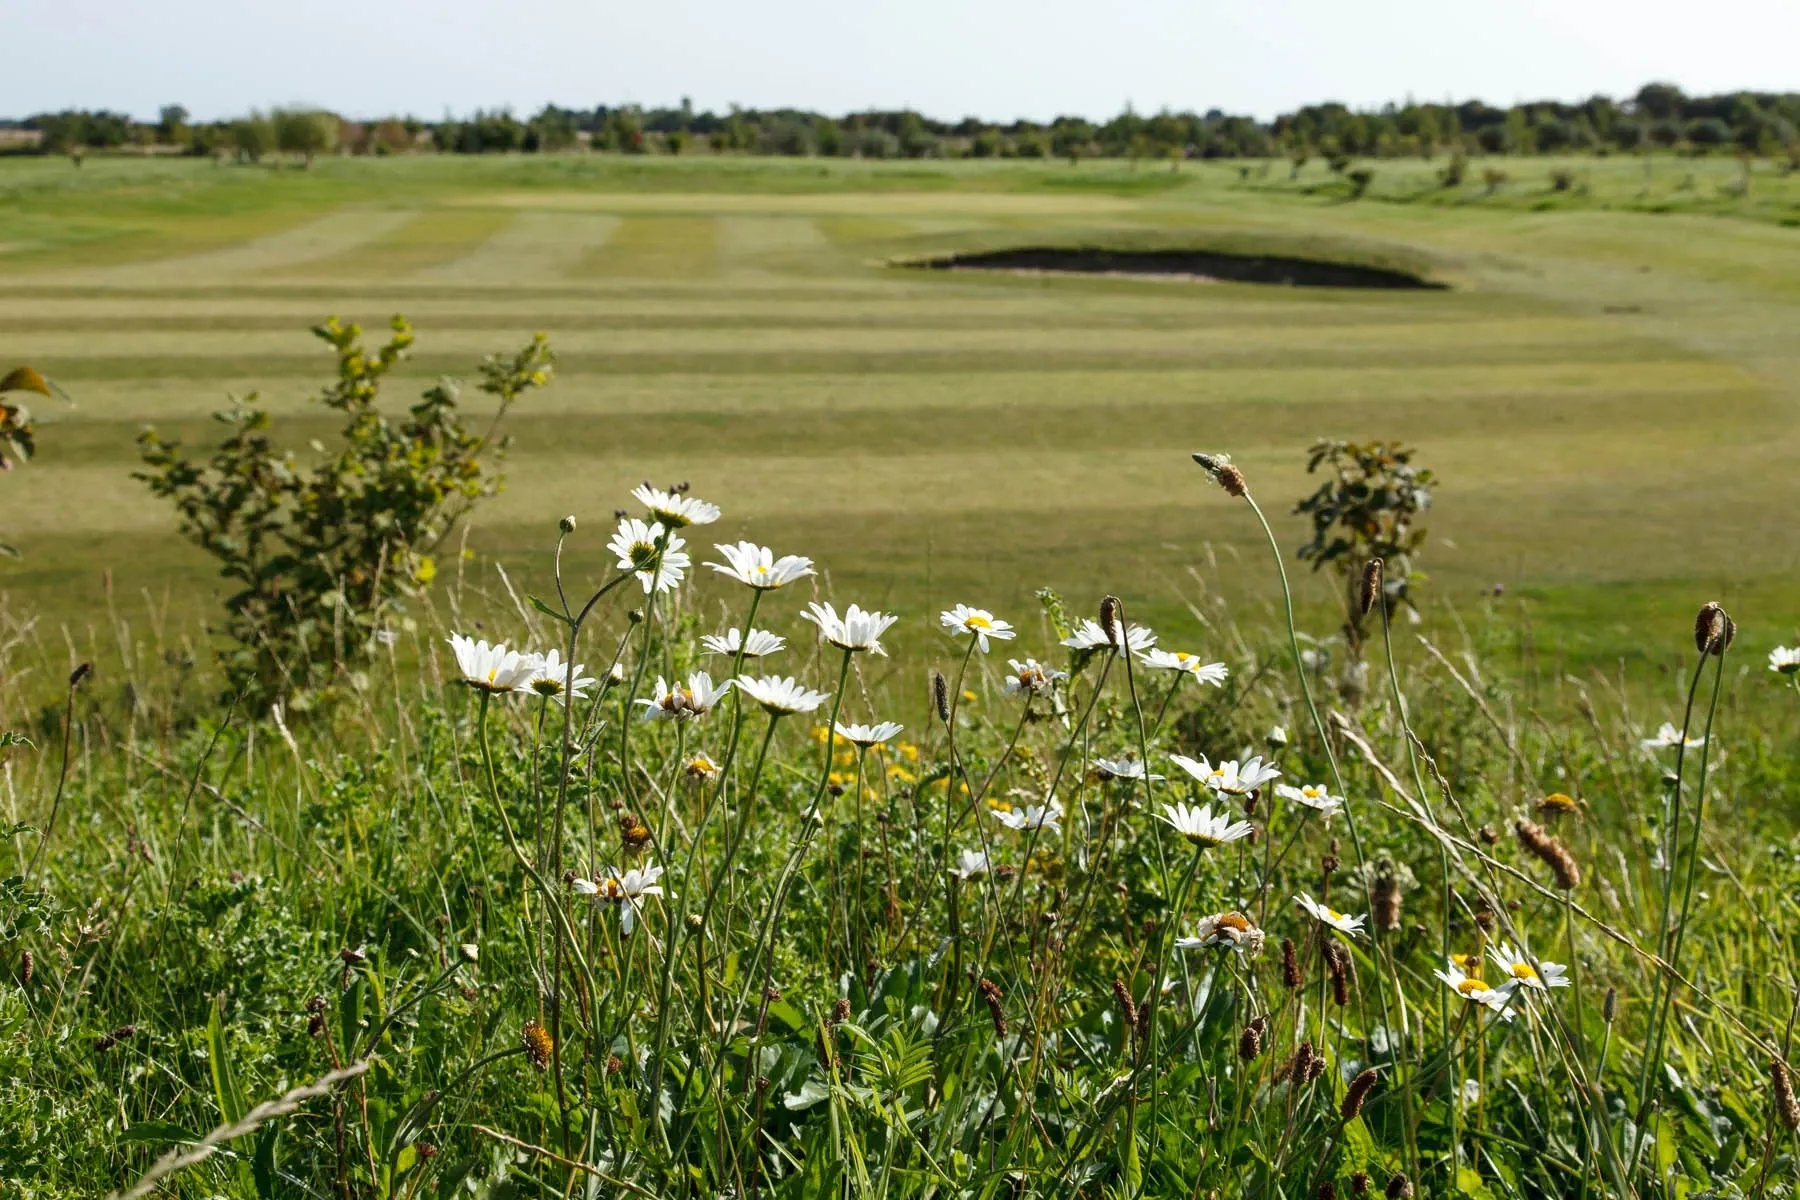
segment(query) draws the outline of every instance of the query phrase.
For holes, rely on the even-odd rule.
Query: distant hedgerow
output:
[[[177,506],[182,534],[212,556],[238,588],[225,601],[229,616],[221,659],[232,687],[260,700],[284,696],[304,707],[347,664],[373,647],[393,606],[432,581],[435,549],[476,501],[497,491],[502,480],[496,469],[507,443],[494,436],[516,398],[551,381],[553,355],[543,334],[510,355],[490,355],[481,363],[479,389],[500,401],[490,421],[478,433],[459,404],[460,384],[446,377],[428,389],[402,420],[392,420],[377,408],[382,378],[406,357],[415,335],[403,316],[392,318],[390,340],[373,354],[363,349],[361,328],[330,319],[312,331],[336,351],[338,377],[322,391],[318,401],[345,418],[336,448],[313,444],[319,458],[308,467],[274,443],[271,417],[254,392],[214,415],[230,430],[204,464],[148,427],[138,438],[144,469],[134,475]]]

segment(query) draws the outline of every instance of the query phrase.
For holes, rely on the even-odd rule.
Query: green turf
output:
[[[575,511],[596,532],[638,479],[689,480],[752,537],[819,559],[843,598],[876,597],[910,611],[960,598],[1018,612],[1046,582],[1085,602],[1106,587],[1140,591],[1137,610],[1200,635],[1184,604],[1197,574],[1217,594],[1245,595],[1232,564],[1255,549],[1256,528],[1187,462],[1191,448],[1228,449],[1244,464],[1285,541],[1297,545],[1304,446],[1316,435],[1407,438],[1442,476],[1426,560],[1442,615],[1501,583],[1534,612],[1542,643],[1582,660],[1637,652],[1645,620],[1675,620],[1701,598],[1730,595],[1753,646],[1781,639],[1800,621],[1794,511],[1800,296],[1800,182],[1757,164],[1746,197],[1733,160],[1653,161],[1582,160],[1572,190],[1554,191],[1545,160],[1504,161],[1510,180],[1489,194],[1476,160],[1462,188],[1441,188],[1429,163],[1378,163],[1368,198],[1351,202],[1325,167],[1195,165],[838,162],[568,158],[329,160],[308,171],[117,159],[0,161],[0,363],[37,363],[69,387],[77,406],[40,405],[42,457],[5,480],[8,539],[26,553],[0,580],[15,605],[79,627],[104,620],[103,571],[125,595],[147,586],[197,601],[217,587],[129,473],[144,422],[202,439],[228,392],[260,390],[279,414],[299,413],[331,363],[306,327],[330,312],[373,326],[403,310],[421,332],[417,355],[394,383],[397,400],[543,328],[561,355],[558,383],[519,409],[508,491],[482,514],[472,542],[534,578],[558,516]],[[1349,292],[1181,282],[970,275],[897,269],[889,261],[950,250],[1043,242],[1271,247],[1406,265],[1453,283],[1448,293]],[[330,427],[310,416],[284,435],[300,450]],[[598,532],[575,560],[598,563]]]

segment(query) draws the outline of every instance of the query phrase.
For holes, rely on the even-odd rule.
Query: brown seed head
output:
[[[25,987],[31,984],[35,971],[35,959],[31,950],[23,950],[20,957],[20,976],[21,986]]]
[[[1202,467],[1216,483],[1234,498],[1243,496],[1247,489],[1246,481],[1241,471],[1232,463],[1227,455],[1219,454],[1194,453],[1192,457],[1196,463]]]
[[[438,1151],[434,1144],[426,1142],[418,1142],[413,1145],[419,1160],[429,1162],[437,1156]]]
[[[941,671],[933,671],[932,690],[934,706],[940,721],[947,723],[950,719],[950,710],[947,681]]]
[[[1296,1087],[1304,1085],[1309,1080],[1313,1050],[1310,1041],[1302,1041],[1291,1060],[1287,1074],[1291,1085]]]
[[[1282,958],[1282,975],[1285,986],[1292,990],[1300,988],[1304,981],[1298,962],[1295,944],[1291,938],[1284,938],[1281,944]]]
[[[1125,636],[1123,628],[1123,604],[1116,596],[1108,595],[1102,599],[1099,612],[1099,621],[1102,631],[1106,634],[1110,647],[1118,649],[1124,644]]]
[[[983,977],[978,984],[978,991],[988,1006],[996,1036],[1000,1038],[1006,1037],[1007,1025],[1001,1001],[1001,992],[999,987],[989,979]]]
[[[1694,630],[1696,649],[1702,654],[1722,655],[1735,638],[1735,624],[1722,607],[1715,602],[1707,602],[1697,613]]]
[[[1603,1019],[1609,1025],[1616,1019],[1618,1003],[1618,996],[1616,988],[1609,986],[1604,998],[1602,1011]]]
[[[1246,1025],[1241,1034],[1238,1046],[1238,1057],[1245,1062],[1252,1061],[1261,1054],[1267,1025],[1267,1018],[1259,1016]]]
[[[1357,1075],[1349,1085],[1341,1105],[1340,1114],[1344,1122],[1355,1119],[1360,1113],[1367,1098],[1379,1079],[1378,1070],[1369,1067]]]
[[[551,1035],[541,1024],[534,1020],[527,1020],[522,1027],[521,1042],[527,1059],[535,1069],[541,1072],[548,1069],[554,1050],[554,1041]]]
[[[1410,1200],[1414,1193],[1413,1185],[1405,1173],[1399,1173],[1390,1178],[1384,1193],[1389,1200]]]
[[[1580,885],[1580,869],[1575,859],[1561,842],[1535,823],[1520,818],[1515,825],[1515,831],[1522,846],[1551,869],[1560,888],[1571,891]]]
[[[1135,1029],[1138,1019],[1138,1008],[1129,989],[1122,979],[1115,978],[1112,987],[1114,996],[1126,1027]]]
[[[1347,1007],[1349,1000],[1349,955],[1336,941],[1328,941],[1323,944],[1328,969],[1333,1000],[1340,1007]]]
[[[1382,589],[1383,560],[1378,557],[1370,559],[1365,565],[1360,581],[1358,600],[1361,613],[1366,616],[1373,608],[1380,597]]]
[[[851,1005],[847,998],[840,998],[835,1004],[832,1011],[831,1023],[835,1025],[840,1024],[847,1020],[851,1011]]]
[[[91,662],[82,662],[72,672],[69,677],[68,684],[71,690],[81,683],[92,673],[93,669]]]
[[[1361,1196],[1368,1194],[1371,1186],[1370,1176],[1366,1172],[1358,1171],[1351,1176],[1351,1190],[1354,1195]]]
[[[1336,1189],[1334,1180],[1327,1179],[1321,1181],[1316,1190],[1316,1200],[1336,1200]]]
[[[1796,1097],[1788,1065],[1780,1059],[1771,1059],[1770,1071],[1777,1116],[1790,1131],[1800,1128],[1800,1101]]]
[[[1385,931],[1399,930],[1402,924],[1402,893],[1397,880],[1392,875],[1377,875],[1371,884],[1371,914],[1376,927]]]

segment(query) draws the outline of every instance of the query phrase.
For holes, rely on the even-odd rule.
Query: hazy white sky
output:
[[[174,101],[206,120],[272,104],[315,103],[356,117],[405,112],[424,117],[508,104],[522,115],[548,101],[574,107],[624,103],[675,104],[685,94],[700,108],[796,106],[833,112],[909,106],[935,117],[1046,118],[1063,112],[1105,117],[1124,107],[1221,108],[1265,117],[1302,103],[1334,98],[1360,107],[1403,98],[1513,100],[1628,93],[1650,79],[1670,80],[1690,91],[1800,89],[1800,0],[1130,0],[1086,4],[1073,0],[650,0],[366,0],[348,5],[242,0],[6,0],[3,21],[10,49],[0,80],[0,116],[75,107],[107,107],[145,117]]]

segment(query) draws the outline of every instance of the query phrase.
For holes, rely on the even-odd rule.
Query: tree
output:
[[[338,144],[340,121],[334,114],[320,110],[278,109],[271,114],[276,150],[300,156],[305,166],[309,167],[317,155],[335,150]]]
[[[177,104],[164,106],[160,111],[157,129],[158,140],[167,145],[186,145],[190,139],[188,110],[183,106]]]
[[[232,123],[228,140],[240,162],[256,163],[277,147],[273,122],[261,113],[253,111],[249,116]]]

